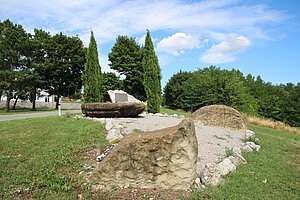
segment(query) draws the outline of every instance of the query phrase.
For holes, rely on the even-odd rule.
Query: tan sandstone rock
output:
[[[114,148],[112,152],[101,162],[97,164],[96,168],[88,179],[92,182],[95,182],[100,185],[117,185],[121,187],[155,188],[166,189],[188,189],[194,183],[196,176],[196,166],[198,151],[197,139],[195,132],[195,127],[193,121],[189,119],[184,119],[181,123],[176,126],[156,131],[140,133],[134,133],[130,134],[119,142],[118,146]]]
[[[235,130],[247,130],[246,122],[242,114],[233,108],[228,106],[220,105],[209,105],[211,106],[206,106],[199,109],[192,114],[192,118],[195,122],[196,123],[200,123],[206,125],[216,126],[220,127],[229,128]]]

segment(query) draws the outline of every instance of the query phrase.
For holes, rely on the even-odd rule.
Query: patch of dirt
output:
[[[96,199],[117,200],[166,200],[170,199],[175,200],[183,200],[188,199],[189,196],[191,192],[190,190],[186,191],[187,190],[171,190],[149,189],[132,189],[129,188],[125,189],[115,188],[110,190],[104,191],[98,191],[93,193],[92,195],[92,199]]]

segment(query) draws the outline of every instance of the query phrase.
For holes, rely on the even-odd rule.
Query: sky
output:
[[[92,29],[96,38],[102,71],[111,72],[109,65],[108,56],[119,34],[135,38],[140,45],[144,44],[146,30],[149,28],[161,69],[163,86],[175,74],[181,70],[186,71],[193,71],[214,65],[223,69],[238,69],[245,75],[250,73],[255,76],[260,75],[264,81],[276,84],[291,82],[295,84],[300,82],[300,0],[176,0],[53,0],[0,0],[0,20],[9,19],[15,23],[23,25],[26,31],[31,32],[36,28],[48,31],[53,35],[60,32],[70,36],[79,36],[87,47]]]

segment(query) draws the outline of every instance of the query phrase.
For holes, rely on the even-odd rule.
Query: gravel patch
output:
[[[226,156],[226,150],[238,148],[242,148],[244,144],[242,140],[245,136],[245,132],[231,130],[223,128],[210,126],[205,126],[200,124],[196,124],[195,126],[198,143],[198,152],[197,173],[200,174],[204,169],[206,164],[211,163],[217,163],[222,161]],[[172,116],[159,114],[143,114],[136,118],[121,118],[101,119],[101,121],[105,123],[109,122],[109,123],[113,122],[114,126],[122,127],[122,134],[124,135],[135,132],[142,132],[158,130],[169,127],[174,126],[180,123],[183,118],[176,115]]]

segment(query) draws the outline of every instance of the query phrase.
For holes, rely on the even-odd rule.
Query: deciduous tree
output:
[[[23,66],[26,59],[26,49],[28,48],[29,36],[25,31],[21,25],[15,24],[9,20],[6,20],[2,22],[0,20],[0,80],[0,87],[5,93],[7,98],[6,105],[6,111],[9,112],[10,108],[10,101],[12,97],[12,93],[15,82],[17,71],[19,68]]]

